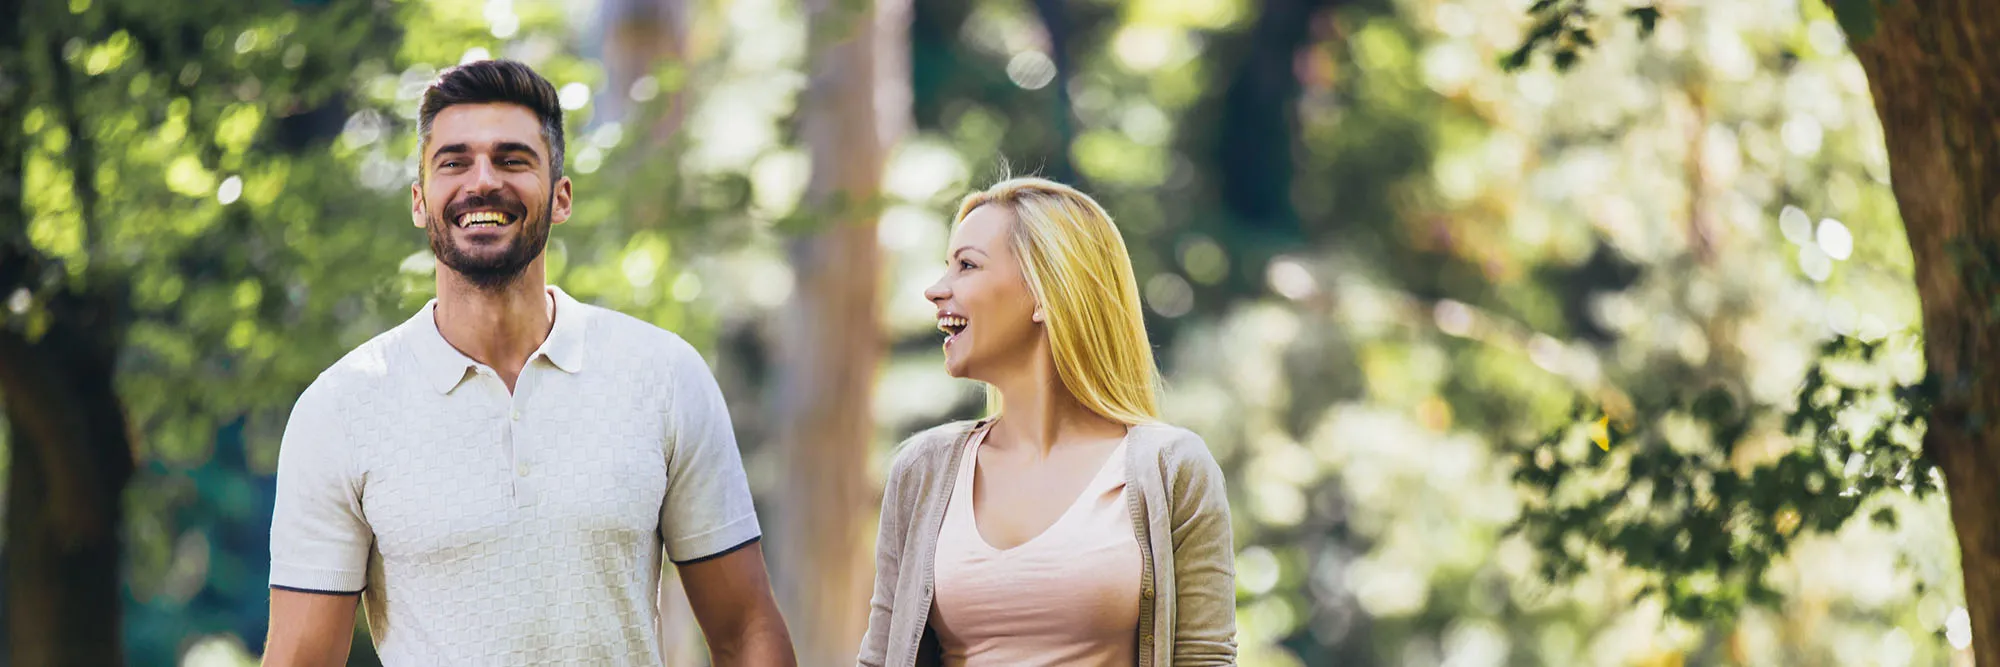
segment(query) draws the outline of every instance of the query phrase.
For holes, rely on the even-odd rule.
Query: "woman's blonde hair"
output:
[[[1124,240],[1107,212],[1092,198],[1069,186],[1042,178],[1014,177],[963,198],[953,222],[955,226],[981,205],[1003,206],[1017,218],[1009,239],[1029,288],[1043,312],[1057,373],[1065,388],[1085,407],[1111,420],[1131,425],[1158,421],[1157,389],[1160,381],[1145,327],[1137,283]],[[1001,408],[999,392],[988,386],[988,413],[998,414]]]

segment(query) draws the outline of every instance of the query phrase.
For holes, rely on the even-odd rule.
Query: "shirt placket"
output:
[[[492,404],[498,412],[499,434],[499,454],[506,463],[511,485],[511,493],[517,508],[526,508],[534,505],[538,499],[537,476],[540,472],[535,469],[533,441],[526,429],[529,424],[524,413],[532,369],[529,363],[517,377],[514,390],[510,393],[496,372],[484,365],[475,365],[475,372],[498,398]]]
[[[513,392],[507,395],[503,418],[503,438],[513,474],[513,492],[517,509],[535,505],[542,490],[538,481],[546,476],[547,470],[536,470],[539,463],[532,430],[533,422],[527,418],[526,409],[531,392],[531,380],[534,374],[532,359],[520,372]]]

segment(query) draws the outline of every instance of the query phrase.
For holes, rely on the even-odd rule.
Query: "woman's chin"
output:
[[[948,376],[955,378],[964,379],[968,378],[968,371],[965,361],[959,358],[947,349],[943,364],[944,369]]]

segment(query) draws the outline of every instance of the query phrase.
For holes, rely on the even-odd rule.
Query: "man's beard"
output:
[[[540,219],[527,217],[525,206],[518,201],[504,196],[470,196],[446,206],[443,215],[432,213],[428,215],[427,232],[432,252],[437,261],[455,272],[476,288],[488,291],[498,290],[512,284],[543,251],[548,240],[553,201]],[[450,230],[456,226],[452,221],[467,211],[480,208],[500,210],[515,218],[514,224],[523,226],[521,233],[510,240],[506,248],[497,254],[474,254],[458,246],[450,236]]]

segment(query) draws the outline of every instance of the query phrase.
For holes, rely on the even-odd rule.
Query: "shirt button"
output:
[[[518,409],[510,411],[510,419],[516,421],[520,420],[520,413]]]
[[[530,469],[528,465],[524,463],[517,465],[516,471],[518,476],[522,477],[526,477],[530,474]]]

